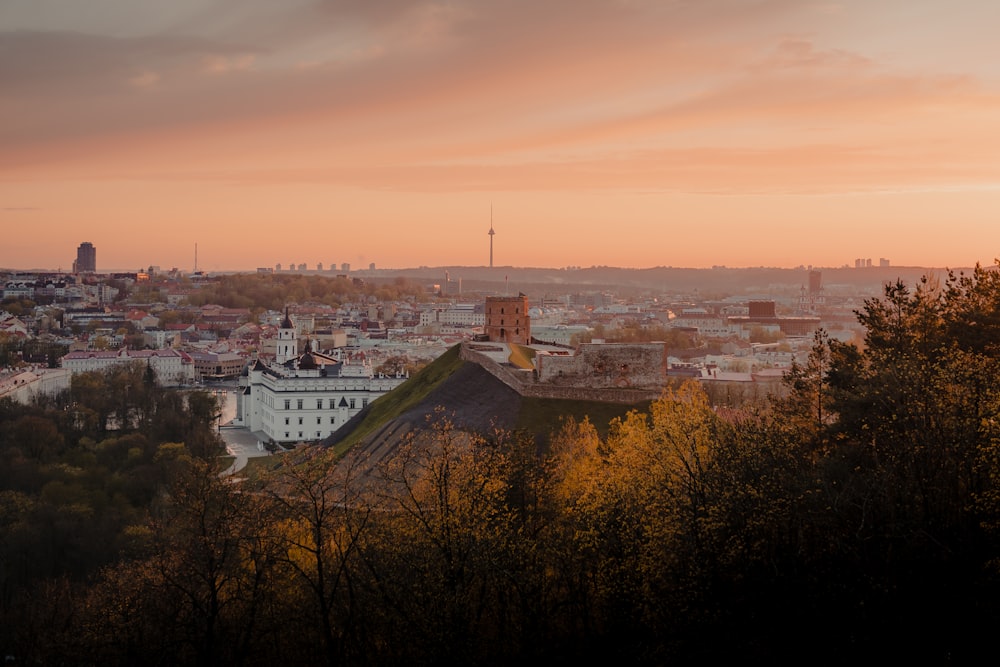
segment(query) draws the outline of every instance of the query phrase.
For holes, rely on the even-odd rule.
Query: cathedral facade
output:
[[[287,313],[279,329],[276,354],[273,362],[257,360],[240,379],[240,390],[237,395],[237,412],[234,424],[249,428],[261,443],[270,440],[284,444],[321,440],[329,436],[374,400],[402,384],[408,378],[403,375],[388,376],[375,373],[367,359],[353,359],[348,356],[332,356],[313,351],[308,341],[303,341],[301,354],[295,328]]]

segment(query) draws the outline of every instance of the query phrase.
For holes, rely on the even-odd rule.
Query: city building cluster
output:
[[[439,280],[424,280],[417,294],[388,297],[358,275],[331,277],[351,286],[353,297],[340,303],[321,299],[291,300],[280,308],[222,306],[202,296],[224,277],[151,267],[133,272],[98,273],[94,245],[82,243],[72,272],[8,272],[0,277],[0,394],[24,399],[68,387],[73,374],[131,363],[150,368],[163,386],[188,387],[219,384],[239,389],[235,421],[264,439],[282,443],[326,437],[378,397],[404,382],[409,373],[460,342],[497,344],[508,356],[513,345],[533,346],[530,362],[517,369],[542,385],[647,387],[658,378],[689,377],[709,383],[754,383],[778,379],[796,361],[805,359],[817,328],[845,341],[863,337],[853,312],[872,294],[849,285],[824,285],[822,271],[802,268],[797,285],[771,285],[760,291],[733,289],[733,293],[653,290],[623,294],[608,286],[590,289],[545,287],[532,294],[507,295],[508,280],[471,291],[444,269]]]

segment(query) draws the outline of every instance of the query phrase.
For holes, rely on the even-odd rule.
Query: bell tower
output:
[[[281,364],[297,356],[297,340],[295,328],[290,318],[288,308],[286,305],[285,316],[278,330],[278,337],[275,361]]]

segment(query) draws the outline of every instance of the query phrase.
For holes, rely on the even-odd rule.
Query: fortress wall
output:
[[[459,351],[462,360],[478,364],[497,379],[523,396],[535,398],[577,400],[631,404],[659,398],[665,381],[665,376],[655,387],[643,388],[594,386],[592,377],[589,385],[582,382],[575,386],[545,384],[534,381],[533,373],[505,366],[496,362],[488,356],[470,349],[468,345],[463,344]],[[664,356],[663,344],[657,344]]]
[[[573,387],[592,388],[596,386],[607,387],[662,387],[666,379],[667,358],[666,345],[662,343],[644,343],[640,344],[583,344],[573,356],[537,355],[536,360],[539,383]]]
[[[502,366],[487,355],[472,350],[468,345],[463,343],[461,346],[459,355],[462,360],[478,364],[485,370],[500,381],[520,394],[524,395],[524,384],[516,375],[515,369]]]
[[[522,395],[535,398],[573,400],[609,403],[619,403],[628,405],[658,399],[661,395],[662,389],[601,388],[576,387],[535,384],[524,387]]]

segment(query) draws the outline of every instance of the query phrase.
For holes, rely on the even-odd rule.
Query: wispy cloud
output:
[[[151,88],[159,82],[160,76],[156,72],[144,71],[133,76],[128,79],[129,83],[133,86],[140,89]]]
[[[929,3],[802,2],[798,0],[578,0],[572,4],[517,0],[497,1],[367,0],[182,0],[139,12],[129,0],[96,0],[100,17],[67,0],[58,16],[25,2],[0,6],[0,101],[0,183],[23,184],[121,182],[276,185],[302,184],[362,191],[441,194],[486,191],[542,193],[649,192],[767,196],[866,192],[989,191],[1000,178],[1000,75],[988,21],[998,10],[965,0],[948,12]],[[907,18],[916,10],[930,25]]]

